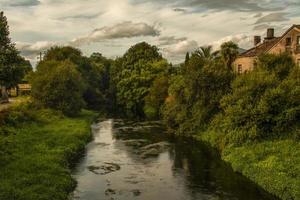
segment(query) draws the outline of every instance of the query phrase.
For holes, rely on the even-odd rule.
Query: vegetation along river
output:
[[[92,130],[94,135],[94,139],[88,146],[85,155],[74,170],[73,175],[79,183],[73,195],[73,199],[90,200],[102,200],[111,199],[130,200],[134,199],[149,200],[236,200],[265,200],[274,199],[250,181],[240,175],[235,173],[210,149],[206,145],[188,140],[182,140],[178,141],[168,138],[159,122],[134,122],[118,120],[107,120],[93,125]]]

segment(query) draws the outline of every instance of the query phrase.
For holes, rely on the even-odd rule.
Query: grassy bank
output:
[[[76,118],[67,118],[60,113],[49,110],[39,109],[37,110],[29,105],[25,104],[0,114],[0,121],[1,125],[0,130],[0,199],[11,200],[49,200],[53,199],[58,200],[63,200],[67,199],[69,194],[74,188],[76,184],[70,174],[70,165],[72,161],[85,146],[91,137],[90,129],[90,125],[96,114],[89,111],[82,111],[80,115]]]
[[[228,145],[229,146],[218,145],[212,136],[208,136],[213,134],[204,134],[196,138],[199,140],[210,142],[211,145],[220,149],[222,159],[230,164],[235,171],[240,173],[247,177],[251,180],[256,183],[267,191],[284,200],[300,200],[300,142],[298,141],[286,139],[287,140],[281,140],[267,141],[245,144],[240,146]]]

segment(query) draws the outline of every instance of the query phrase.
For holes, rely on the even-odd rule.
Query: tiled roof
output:
[[[300,25],[294,25],[286,31],[281,37],[277,37],[273,39],[264,41],[263,43],[246,51],[245,52],[240,54],[239,57],[252,57],[260,55],[260,54],[268,52],[273,46],[274,46],[291,30],[296,27],[296,28],[300,29]]]
[[[265,53],[269,50],[276,44],[278,43],[281,38],[282,37],[279,37],[275,38],[271,40],[265,41],[261,44],[248,50],[241,54],[240,53],[240,57],[253,57],[259,55],[263,53]]]

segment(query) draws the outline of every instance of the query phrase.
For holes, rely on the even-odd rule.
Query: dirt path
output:
[[[9,100],[9,103],[1,104],[0,105],[0,112],[7,109],[11,106],[15,104],[15,103],[19,101],[14,98],[13,98]]]

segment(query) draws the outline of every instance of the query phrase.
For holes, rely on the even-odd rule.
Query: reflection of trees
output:
[[[176,177],[176,181],[189,193],[189,199],[201,199],[201,196],[213,196],[217,195],[216,199],[231,199],[254,200],[258,199],[262,200],[275,198],[266,198],[262,191],[256,187],[256,185],[240,175],[234,173],[230,167],[220,160],[216,152],[204,144],[191,140],[190,140],[180,138],[174,141],[174,146],[169,149],[169,158],[173,163],[173,176]],[[157,161],[157,158],[143,159],[139,156],[139,148],[125,145],[121,140],[148,139],[150,144],[168,140],[168,137],[163,132],[162,128],[147,128],[143,129],[135,128],[141,125],[132,122],[130,125],[127,124],[122,127],[130,127],[124,131],[116,131],[112,134],[115,140],[115,148],[125,153],[134,163],[142,165],[145,169],[147,165]]]
[[[175,143],[174,150],[169,152],[171,158],[173,158],[173,164],[174,176],[180,176],[181,171],[185,172],[181,176],[185,176],[186,181],[184,186],[187,187],[187,191],[190,191],[192,196],[197,196],[197,193],[212,194],[218,194],[220,199],[241,199],[245,200],[268,199],[274,199],[269,197],[260,189],[254,184],[247,179],[238,174],[234,173],[230,167],[222,161],[220,159],[214,150],[211,149],[204,144],[190,140],[180,140]]]

